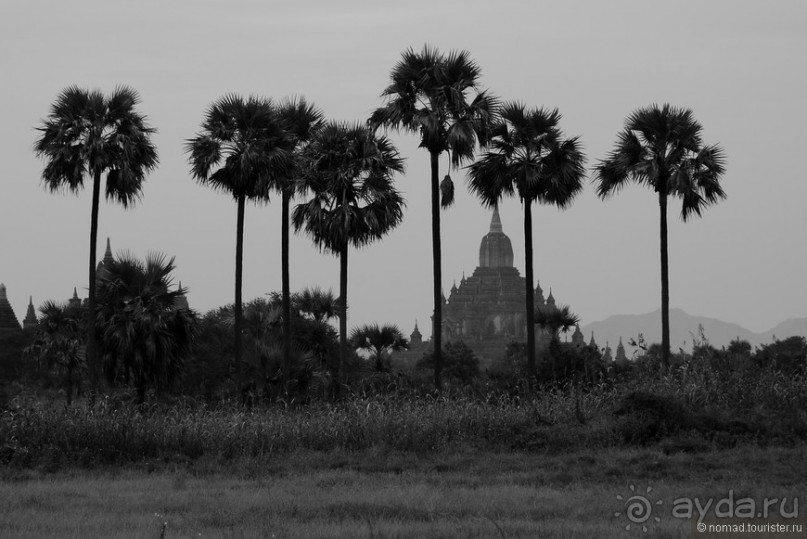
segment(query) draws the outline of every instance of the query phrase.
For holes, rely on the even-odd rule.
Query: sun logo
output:
[[[660,522],[661,518],[653,513],[655,508],[663,504],[663,501],[659,499],[654,502],[650,502],[652,487],[648,486],[644,494],[639,494],[635,486],[632,483],[629,487],[632,494],[626,498],[621,495],[615,496],[623,505],[624,510],[615,512],[614,516],[618,518],[624,514],[630,522],[625,527],[626,530],[630,530],[632,525],[641,526],[643,533],[648,531],[648,524],[656,523]]]

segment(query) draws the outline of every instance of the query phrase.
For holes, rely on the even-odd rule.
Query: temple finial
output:
[[[498,204],[495,204],[493,208],[493,213],[490,226],[490,232],[499,232],[499,233],[503,232],[503,229],[500,217],[498,208]]]

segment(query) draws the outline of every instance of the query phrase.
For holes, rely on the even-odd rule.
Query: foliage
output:
[[[40,308],[41,317],[35,331],[34,341],[26,350],[26,355],[35,359],[41,366],[63,378],[67,406],[72,403],[74,386],[80,383],[86,368],[86,335],[87,305],[63,304],[47,300]]]
[[[148,125],[144,116],[135,110],[140,101],[138,92],[125,86],[118,86],[107,98],[98,90],[89,91],[72,86],[62,91],[53,105],[49,116],[38,130],[42,134],[33,147],[37,156],[47,161],[41,177],[51,191],[67,190],[77,193],[83,187],[85,176],[92,178],[92,203],[90,224],[88,317],[96,312],[95,284],[98,218],[101,176],[106,171],[105,193],[108,200],[114,200],[127,207],[141,197],[144,178],[158,163],[157,151],[150,138],[156,131]],[[86,356],[94,391],[100,387],[100,365],[97,360],[95,323],[87,323]]]
[[[538,307],[534,309],[535,315],[535,324],[548,331],[551,335],[556,336],[558,332],[566,332],[579,323],[579,318],[576,314],[572,313],[570,307],[563,305],[559,307],[552,306]]]
[[[614,194],[631,181],[651,188],[658,194],[660,220],[662,343],[662,366],[667,367],[670,362],[669,295],[667,233],[667,198],[672,195],[682,200],[681,218],[685,221],[693,215],[700,216],[703,209],[727,197],[719,182],[725,171],[725,158],[721,147],[704,145],[701,136],[702,126],[695,119],[691,110],[677,108],[666,104],[661,107],[654,105],[634,111],[627,119],[624,131],[618,135],[616,147],[606,159],[599,162],[593,171],[599,197],[606,198]]]
[[[754,359],[758,366],[762,368],[774,370],[790,375],[803,375],[807,374],[807,338],[800,336],[795,336],[782,340],[777,340],[772,343],[764,345],[756,352]]]
[[[377,372],[387,372],[391,371],[390,361],[392,352],[407,349],[407,340],[399,328],[393,325],[366,324],[362,326],[354,328],[350,336],[351,347],[368,352]]]
[[[302,316],[310,317],[317,322],[326,322],[341,315],[340,314],[339,299],[335,298],[331,290],[325,291],[318,287],[313,288],[306,288],[292,296],[292,303]]]
[[[294,141],[286,129],[286,122],[271,100],[255,97],[243,98],[237,95],[226,95],[210,105],[205,115],[200,133],[187,143],[186,150],[189,155],[192,176],[200,183],[232,195],[237,204],[235,272],[235,289],[234,360],[237,379],[241,371],[241,351],[243,248],[245,203],[247,199],[261,201],[267,199],[274,178],[287,178],[294,168],[295,162],[293,158]]]
[[[233,363],[227,359],[233,357],[234,342],[232,336],[232,324],[228,320],[232,318],[232,305],[211,310],[200,317],[198,324],[198,330],[193,341],[188,359],[184,363],[182,376],[179,382],[179,389],[182,394],[196,397],[200,396],[208,400],[226,393],[232,380]]]
[[[290,141],[291,148],[292,168],[285,174],[272,175],[270,187],[281,194],[281,290],[282,300],[281,305],[283,325],[283,341],[282,345],[284,385],[288,386],[292,362],[291,331],[291,300],[289,263],[290,205],[291,199],[301,186],[300,178],[308,163],[306,149],[312,138],[322,126],[323,113],[301,96],[283,101],[279,107],[279,115]]]
[[[136,90],[120,85],[107,98],[98,90],[87,91],[72,85],[61,92],[52,106],[50,114],[38,130],[41,134],[35,145],[36,154],[47,161],[41,178],[51,191],[69,190],[76,193],[83,188],[85,177],[106,172],[106,197],[127,207],[140,197],[145,175],[158,165],[157,152],[149,137],[157,131],[147,125],[145,116],[134,110],[141,100]]]
[[[496,206],[503,196],[517,194],[524,207],[526,281],[527,367],[533,377],[537,376],[535,353],[535,323],[533,282],[532,203],[551,204],[563,209],[569,206],[574,198],[582,189],[585,158],[577,138],[565,139],[558,125],[561,116],[557,110],[527,109],[522,103],[512,102],[502,105],[500,116],[491,125],[489,148],[478,161],[469,166],[469,187],[486,206]]]
[[[282,295],[275,292],[267,299],[260,298],[247,303],[244,308],[244,360],[245,366],[244,387],[254,398],[271,399],[286,391],[282,386],[283,352]],[[289,378],[288,391],[292,397],[303,397],[307,395],[327,394],[338,353],[337,334],[331,325],[310,315],[308,302],[297,302],[301,294],[292,294],[291,340],[292,360]],[[191,358],[187,363],[188,374],[182,379],[186,394],[203,396],[209,399],[230,392],[231,364],[220,359],[229,356],[232,346],[231,332],[234,321],[234,307],[230,305],[206,313],[201,321],[201,328],[192,348]]]
[[[463,384],[468,384],[474,378],[480,375],[479,360],[468,346],[463,341],[457,341],[446,344],[443,355],[444,361],[444,371],[447,377],[456,379]],[[430,352],[426,352],[416,365],[416,369],[434,369],[434,355]]]
[[[612,379],[577,389],[572,385],[547,387],[513,395],[481,378],[461,387],[449,387],[439,395],[387,373],[389,385],[369,394],[349,393],[337,404],[314,401],[296,406],[286,402],[248,409],[230,402],[211,407],[184,400],[154,404],[144,409],[106,398],[93,411],[80,407],[54,406],[41,399],[15,400],[10,411],[0,415],[0,463],[18,467],[38,466],[53,459],[57,465],[95,466],[150,462],[188,463],[205,457],[214,462],[248,459],[266,459],[296,451],[357,451],[429,453],[437,451],[481,448],[508,452],[513,450],[562,455],[574,450],[661,444],[683,439],[701,439],[700,446],[678,444],[678,449],[704,451],[740,445],[789,446],[807,441],[807,387],[804,377],[786,376],[778,372],[751,370],[748,375],[726,380],[721,377],[684,378],[680,376]],[[583,426],[578,419],[581,411],[589,419]]]
[[[441,153],[448,152],[451,165],[456,168],[462,163],[473,158],[477,144],[484,146],[488,140],[489,123],[497,116],[498,99],[480,89],[481,70],[466,51],[454,51],[444,54],[426,45],[419,54],[410,48],[403,53],[401,59],[391,72],[390,83],[382,93],[386,103],[374,111],[369,121],[371,126],[407,130],[420,136],[420,146],[430,153],[430,169],[433,264],[433,320],[442,321],[442,290],[440,216],[440,207],[447,208],[454,202],[454,185],[449,175],[439,182],[439,161]],[[434,382],[437,389],[441,388],[442,350],[442,323],[434,324],[433,342],[436,348]]]
[[[305,231],[318,245],[334,254],[340,254],[345,246],[361,247],[381,238],[401,221],[404,201],[392,183],[393,174],[403,172],[403,162],[393,144],[385,137],[373,135],[365,126],[333,122],[328,122],[316,135],[308,148],[310,163],[303,180],[303,188],[311,193],[311,199],[299,205],[293,210],[293,222],[296,229]]]
[[[595,179],[599,196],[605,198],[617,192],[629,181],[644,185],[665,196],[676,196],[682,200],[681,218],[685,221],[694,215],[700,216],[703,209],[724,199],[726,195],[719,182],[725,170],[725,158],[723,150],[717,145],[704,146],[701,136],[702,127],[690,109],[678,108],[666,104],[660,107],[655,105],[634,111],[626,120],[625,130],[619,134],[615,150],[595,167]]]
[[[321,247],[340,257],[340,360],[336,375],[336,389],[341,391],[340,379],[348,360],[347,339],[348,251],[350,245],[361,247],[381,238],[400,223],[405,202],[393,184],[392,176],[403,171],[403,162],[393,144],[385,137],[376,135],[365,126],[333,122],[328,122],[317,133],[307,149],[310,160],[310,164],[303,177],[304,188],[311,193],[311,199],[294,208],[293,221],[296,230],[303,230]]]
[[[195,329],[196,316],[193,311],[177,306],[177,301],[188,291],[178,287],[172,290],[171,274],[175,269],[174,258],[168,259],[163,254],[149,253],[144,262],[126,253],[105,263],[99,273],[97,322],[100,332],[105,374],[110,383],[131,384],[136,388],[139,402],[143,402],[147,388],[164,389],[171,387],[181,373],[182,365],[188,354]]]

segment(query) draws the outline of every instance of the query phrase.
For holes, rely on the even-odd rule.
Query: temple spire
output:
[[[489,231],[482,239],[480,246],[479,267],[497,268],[508,267],[513,267],[513,251],[510,239],[504,234],[500,217],[497,205],[494,205]]]
[[[29,296],[29,302],[25,319],[23,321],[23,329],[28,329],[35,328],[38,324],[38,322],[32,300],[32,296]]]
[[[8,301],[6,288],[4,284],[0,283],[0,330],[19,330],[21,327],[11,306]]]
[[[106,263],[113,261],[113,257],[111,249],[110,239],[108,236],[107,239],[105,253],[103,258],[103,262]]]
[[[74,287],[74,292],[72,297],[68,302],[69,307],[73,308],[77,308],[81,306],[81,301],[79,297],[78,296],[76,287]]]
[[[502,233],[503,229],[501,221],[497,203],[493,208],[493,213],[490,225],[490,232],[495,232]]]

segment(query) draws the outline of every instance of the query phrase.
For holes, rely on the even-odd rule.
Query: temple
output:
[[[448,298],[444,298],[442,328],[444,342],[462,341],[471,348],[485,365],[503,359],[507,343],[526,341],[526,280],[514,266],[513,248],[510,238],[504,233],[498,208],[494,206],[488,233],[481,240],[479,251],[479,264],[471,276],[462,278],[458,285],[454,282]],[[431,345],[431,341],[423,341],[416,323],[415,330],[410,338],[410,350],[400,357],[406,364],[418,359]],[[535,308],[553,308],[557,304],[551,290],[546,298],[538,282],[535,289],[534,302]],[[542,349],[548,344],[550,335],[536,326],[536,349]],[[572,341],[583,344],[583,337],[578,327]]]
[[[39,322],[33,302],[32,296],[29,296],[29,303],[27,307],[26,315],[21,325],[16,316],[14,311],[7,298],[7,291],[5,285],[0,282],[0,333],[18,331],[23,329],[27,330],[36,328]],[[110,238],[107,238],[106,247],[103,258],[97,263],[97,272],[102,272],[108,263],[109,265],[114,259],[111,248]],[[83,301],[78,295],[77,290],[74,286],[73,296],[67,300],[67,305],[71,307],[78,307],[87,302],[86,297]],[[181,294],[175,298],[174,305],[174,309],[189,309],[188,301],[185,294]],[[182,285],[180,281],[178,289],[182,289]]]
[[[6,288],[4,284],[0,283],[0,332],[4,332],[20,330],[22,329],[13,309],[8,300]]]

